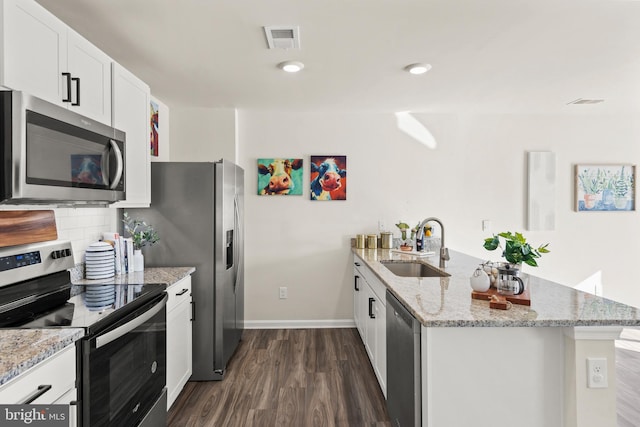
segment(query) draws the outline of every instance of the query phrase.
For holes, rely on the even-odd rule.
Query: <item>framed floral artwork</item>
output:
[[[635,192],[636,166],[630,164],[596,165],[576,165],[575,174],[575,187],[576,191],[575,204],[575,209],[580,212],[607,211],[635,211]]]

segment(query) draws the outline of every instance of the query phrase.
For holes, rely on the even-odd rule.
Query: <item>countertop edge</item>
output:
[[[549,316],[539,319],[528,316],[536,314],[532,307],[514,305],[513,309],[508,311],[489,309],[487,301],[471,300],[471,289],[468,283],[469,278],[461,276],[459,272],[452,271],[448,268],[444,269],[452,275],[445,279],[448,286],[457,286],[458,294],[463,287],[465,292],[469,292],[469,307],[461,318],[435,318],[431,313],[427,316],[417,309],[418,305],[427,313],[419,299],[414,295],[403,295],[403,289],[410,289],[409,278],[392,277],[397,283],[390,283],[379,271],[382,265],[380,261],[386,259],[384,250],[380,252],[372,249],[364,250],[351,247],[351,253],[363,261],[368,269],[413,315],[424,327],[571,327],[626,326],[640,326],[640,315],[636,308],[601,297],[594,296],[572,288],[526,274],[537,285],[561,287],[566,292],[586,300],[593,300],[585,302],[573,317],[583,316],[586,318],[566,318]],[[591,317],[586,317],[583,312],[588,306],[587,302],[605,304],[604,309],[616,308],[622,311],[627,311],[632,314],[618,318],[611,316],[607,317],[607,313],[591,313]],[[470,319],[471,315],[478,313],[478,308],[470,305],[486,304],[487,308],[483,312],[483,316],[504,316],[499,319]],[[399,254],[394,254],[389,253],[388,257],[399,258],[405,261],[412,261],[415,257]],[[420,262],[426,262],[437,267],[437,259],[419,258]],[[469,276],[477,264],[470,264],[462,269],[469,268]],[[430,286],[434,286],[434,278],[428,278]],[[475,260],[475,258],[464,254],[458,254]],[[508,318],[517,314],[522,318]],[[411,288],[412,292],[416,292],[416,288]]]
[[[0,366],[3,370],[0,373],[0,386],[4,385],[33,367],[62,350],[73,344],[84,336],[84,329],[80,328],[65,328],[63,329],[6,329],[0,330],[0,335],[1,341],[10,340],[17,340],[24,341],[21,346],[28,346],[32,348],[39,345],[38,349],[35,353],[18,360],[9,360],[5,353],[7,351],[5,343],[0,354]],[[28,331],[39,336],[30,340]],[[10,350],[9,353],[18,358],[21,356]],[[39,334],[46,334],[47,337],[43,337]],[[12,349],[16,346],[14,341]],[[7,365],[12,366],[7,369]]]

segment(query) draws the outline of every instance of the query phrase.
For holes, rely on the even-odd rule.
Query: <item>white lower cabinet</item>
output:
[[[364,262],[358,257],[354,255],[354,319],[382,391],[386,397],[386,309],[386,288],[378,278],[366,267]]]
[[[76,346],[72,344],[56,354],[46,359],[0,387],[0,403],[5,404],[69,404],[77,399],[76,380]],[[75,406],[71,405],[70,416],[75,420]]]
[[[167,289],[169,297],[167,304],[167,385],[168,392],[167,409],[169,409],[192,374],[192,307],[191,276],[182,279]]]

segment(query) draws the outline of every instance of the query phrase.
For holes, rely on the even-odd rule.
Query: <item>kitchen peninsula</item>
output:
[[[421,324],[421,355],[422,425],[432,427],[465,425],[575,427],[616,425],[615,357],[614,342],[624,326],[640,326],[640,312],[635,308],[526,274],[522,277],[531,294],[531,306],[514,305],[508,310],[490,309],[488,301],[472,299],[469,279],[475,269],[483,260],[454,251],[444,270],[450,277],[399,277],[380,262],[385,260],[414,261],[415,257],[381,249],[353,249],[354,260],[368,271],[367,280],[380,281],[413,315]],[[606,358],[608,375],[608,388],[587,388],[586,358]],[[422,261],[437,267],[438,259],[430,256]],[[394,374],[391,365],[385,374],[389,377]]]

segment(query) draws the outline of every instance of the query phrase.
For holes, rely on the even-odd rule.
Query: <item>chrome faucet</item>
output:
[[[415,239],[422,239],[424,232],[424,227],[428,222],[433,221],[437,222],[441,229],[441,244],[439,262],[439,267],[444,269],[445,265],[445,261],[450,260],[448,249],[445,245],[445,232],[444,227],[442,221],[434,217],[430,217],[423,220],[418,226],[417,234]]]

